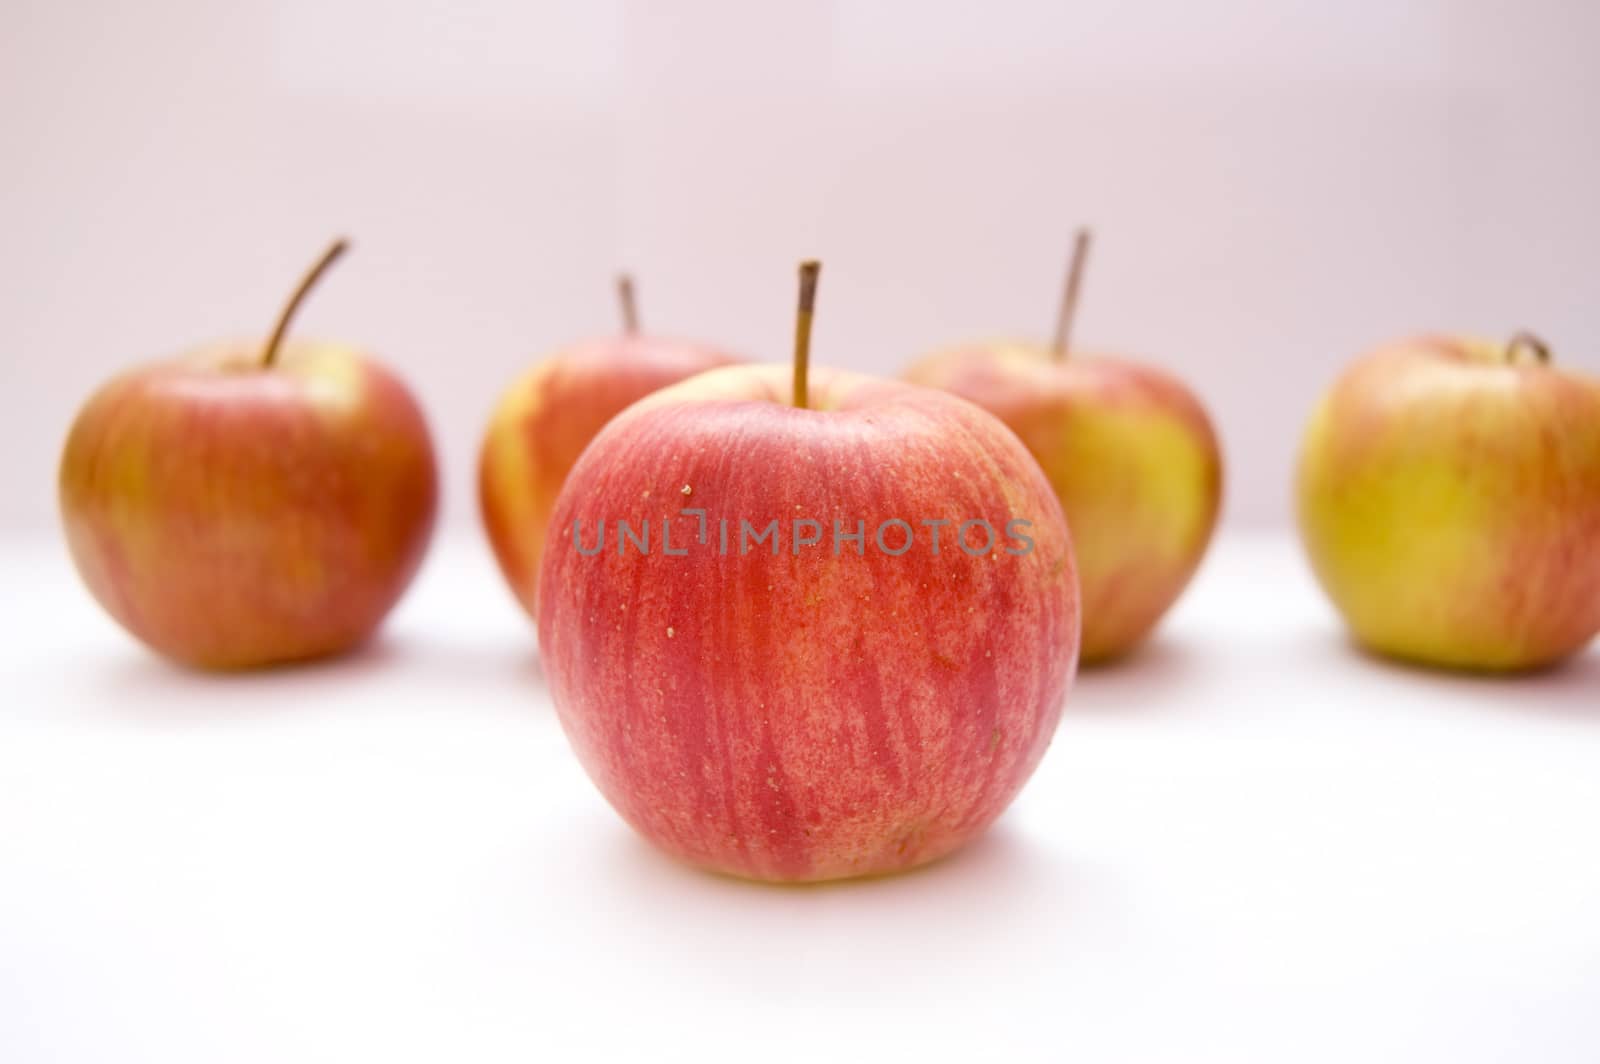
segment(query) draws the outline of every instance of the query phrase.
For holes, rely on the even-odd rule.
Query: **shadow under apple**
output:
[[[1107,661],[1081,667],[1065,710],[1066,715],[1147,713],[1182,709],[1193,704],[1192,690],[1204,670],[1204,662],[1191,646],[1175,636],[1159,634],[1128,653]]]
[[[1369,697],[1382,699],[1384,687],[1399,695],[1424,695],[1435,701],[1442,694],[1459,707],[1527,718],[1556,719],[1600,726],[1600,645],[1593,645],[1564,660],[1537,670],[1500,672],[1442,668],[1389,656],[1363,646],[1344,631],[1331,625],[1305,629],[1279,649],[1285,663],[1300,662],[1305,670],[1358,670],[1366,680],[1379,682]]]
[[[192,719],[201,714],[229,717],[292,714],[338,702],[350,691],[369,684],[376,673],[398,668],[416,656],[412,641],[382,631],[346,653],[311,660],[237,671],[206,671],[179,664],[132,645],[125,655],[99,663],[81,676],[94,692],[93,705],[97,712],[123,718],[137,716],[176,723]]]
[[[740,880],[692,868],[662,854],[616,821],[599,837],[597,821],[581,816],[571,827],[573,863],[554,870],[531,849],[507,869],[499,889],[572,907],[571,920],[594,923],[594,912],[605,913],[594,947],[672,980],[688,965],[725,981],[728,995],[748,995],[752,979],[761,980],[760,995],[802,1001],[818,993],[846,993],[863,1001],[881,1001],[884,995],[915,994],[917,985],[952,978],[952,965],[971,966],[1007,979],[1020,972],[1036,973],[1070,960],[1064,942],[1095,937],[1103,932],[1080,926],[1079,914],[1090,908],[1101,915],[1120,906],[1123,891],[1107,879],[1111,872],[1071,868],[1002,820],[973,844],[945,859],[902,874],[811,885],[773,885]],[[505,926],[478,928],[478,934],[498,936],[495,948],[515,952],[538,949],[537,940],[514,947],[504,941]],[[536,936],[538,923],[530,919],[522,934]],[[551,886],[552,875],[573,887]],[[542,919],[563,918],[546,910]]]
[[[1379,653],[1347,637],[1342,644],[1345,657],[1379,670],[1405,685],[1448,691],[1452,697],[1478,708],[1527,715],[1550,715],[1588,721],[1600,727],[1600,650],[1593,646],[1559,662],[1533,670],[1502,672],[1439,668]]]

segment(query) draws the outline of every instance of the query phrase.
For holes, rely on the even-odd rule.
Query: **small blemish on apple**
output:
[[[674,638],[675,634],[674,628],[670,626],[666,628],[666,634],[669,639]]]

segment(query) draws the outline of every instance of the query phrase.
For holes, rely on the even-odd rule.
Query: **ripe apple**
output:
[[[1585,646],[1600,630],[1600,380],[1549,366],[1546,346],[1524,332],[1507,344],[1456,336],[1426,336],[1387,345],[1352,364],[1320,402],[1306,432],[1297,469],[1300,532],[1316,575],[1359,642],[1380,653],[1434,665],[1487,670],[1525,669],[1553,663]]]
[[[346,246],[341,240],[310,271],[283,310],[268,342],[225,342],[125,372],[101,388],[80,411],[69,433],[58,474],[61,511],[71,555],[92,594],[125,629],[165,656],[200,668],[233,669],[316,657],[345,650],[367,638],[405,589],[425,552],[434,520],[437,490],[434,450],[419,406],[399,378],[374,360],[342,345],[285,340],[288,324],[310,287]]]
[[[1041,465],[1066,514],[1076,550],[1083,605],[1083,660],[1092,663],[1114,658],[1139,644],[1183,591],[1201,561],[1215,526],[1221,498],[1222,462],[1216,435],[1201,403],[1181,381],[1157,368],[1122,359],[1068,356],[1070,328],[1088,245],[1087,231],[1079,231],[1055,339],[1051,345],[1005,341],[969,344],[929,356],[906,371],[907,380],[950,391],[982,406],[1011,428]]]
[[[1075,670],[1080,621],[1073,557],[1065,520],[1040,470],[1006,428],[974,405],[935,391],[836,371],[807,372],[814,265],[804,265],[793,380],[784,366],[738,366],[711,371],[647,397],[614,419],[580,457],[556,503],[543,569],[538,625],[545,671],[562,724],[590,777],[627,822],[666,852],[705,868],[761,881],[813,881],[893,872],[935,860],[975,837],[1003,811],[1035,768],[1051,739]]]
[[[639,398],[699,372],[736,361],[732,356],[704,345],[647,335],[639,332],[631,279],[618,278],[625,330],[621,334],[573,345],[542,361],[516,381],[498,402],[482,443],[479,462],[479,499],[483,523],[501,571],[523,608],[534,617],[539,567],[551,509],[566,477],[580,453],[611,418]]]

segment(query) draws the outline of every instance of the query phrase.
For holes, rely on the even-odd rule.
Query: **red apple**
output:
[[[523,375],[500,399],[480,448],[479,497],[483,523],[502,573],[524,609],[534,617],[539,567],[551,509],[565,479],[581,452],[608,421],[633,402],[661,388],[708,369],[736,362],[732,356],[705,345],[642,334],[638,331],[631,280],[624,276],[619,282],[625,329],[621,334],[575,345],[554,354]]]
[[[317,277],[345,248],[341,240],[311,270],[284,310],[269,341],[225,343],[125,372],[100,389],[79,412],[67,439],[59,474],[60,504],[70,552],[92,594],[123,627],[161,654],[196,667],[231,669],[317,657],[345,650],[367,638],[403,592],[425,552],[434,520],[437,490],[433,444],[416,401],[397,376],[370,358],[342,345],[283,340],[291,316]]]
[[[1070,325],[1088,239],[1086,231],[1079,235],[1055,341],[1048,346],[1024,342],[973,343],[924,358],[904,374],[912,382],[948,390],[980,405],[1008,424],[1038,461],[1059,498],[1072,529],[1083,596],[1083,657],[1086,664],[1115,658],[1141,643],[1186,587],[1206,551],[1217,520],[1221,497],[1222,461],[1216,435],[1202,404],[1178,378],[1157,368],[1125,359],[1068,354]]]
[[[842,372],[806,373],[813,264],[806,264],[792,386],[786,366],[739,366],[711,371],[647,397],[607,424],[576,463],[556,503],[537,616],[544,668],[562,724],[587,772],[626,821],[666,852],[708,869],[761,880],[812,881],[892,872],[935,860],[974,838],[1006,808],[1035,768],[1053,735],[1075,670],[1080,629],[1076,575],[1066,521],[1038,466],[1002,424],[972,404],[939,392]]]

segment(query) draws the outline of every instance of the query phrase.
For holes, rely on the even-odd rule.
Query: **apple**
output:
[[[894,872],[935,860],[974,838],[1004,810],[1034,770],[1053,735],[1075,671],[1079,632],[1077,584],[1067,524],[1043,474],[1010,432],[976,406],[939,392],[839,371],[809,372],[809,330],[817,265],[806,263],[793,367],[738,366],[711,371],[646,397],[608,423],[578,460],[557,500],[542,571],[538,629],[545,674],[563,727],[589,776],[626,821],[665,852],[704,868],[759,881],[814,881]]]
[[[1076,550],[1083,605],[1083,660],[1093,664],[1120,656],[1140,644],[1183,591],[1203,558],[1216,524],[1222,489],[1222,461],[1216,434],[1202,404],[1179,379],[1157,368],[1120,358],[1069,356],[1070,329],[1088,246],[1088,231],[1078,233],[1054,342],[1048,346],[1022,341],[973,342],[923,358],[904,373],[907,380],[953,392],[982,406],[1012,429],[1042,467],[1066,514]]]
[[[339,240],[305,276],[266,342],[225,342],[124,372],[101,388],[79,412],[68,435],[59,470],[59,501],[70,554],[93,596],[127,631],[172,660],[207,669],[235,669],[312,658],[344,651],[369,636],[405,589],[425,553],[435,516],[437,485],[434,450],[422,413],[401,379],[374,360],[345,345],[286,339],[289,322],[312,285],[347,246]]]
[[[697,373],[737,361],[732,356],[705,345],[647,335],[639,331],[631,278],[623,276],[618,281],[624,321],[623,333],[574,345],[552,355],[524,374],[500,398],[481,445],[478,475],[481,518],[500,568],[517,599],[530,616],[534,616],[539,566],[552,505],[575,461],[597,432],[616,414],[643,396]]]
[[[1298,465],[1298,516],[1302,539],[1317,577],[1359,643],[1381,654],[1438,666],[1485,670],[1527,669],[1553,663],[1579,650],[1600,631],[1600,379],[1553,367],[1545,344],[1523,332],[1507,344],[1460,336],[1425,336],[1383,346],[1350,366],[1319,403],[1305,434]]]

